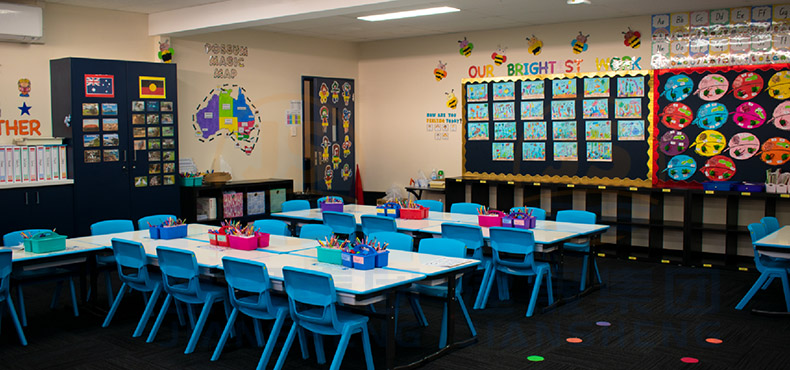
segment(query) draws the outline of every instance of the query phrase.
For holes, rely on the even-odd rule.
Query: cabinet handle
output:
[[[25,192],[25,205],[29,205],[29,201],[28,192]]]
[[[123,157],[122,161],[125,162],[126,162],[127,158],[127,154],[126,150],[123,150]]]
[[[37,205],[40,204],[40,200],[39,193],[40,192],[36,191],[36,203]]]

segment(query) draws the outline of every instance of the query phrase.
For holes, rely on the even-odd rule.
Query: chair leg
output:
[[[223,349],[229,336],[231,329],[235,323],[238,315],[238,309],[234,308],[232,311],[215,349],[211,358],[211,361],[214,361],[218,360]]]
[[[394,327],[397,334],[397,332],[399,315],[400,297],[402,293],[398,291],[395,295],[394,308]]]
[[[148,293],[146,292],[142,292],[142,296],[144,301],[144,306],[148,304]]]
[[[263,347],[265,339],[261,328],[260,320],[253,318],[253,326],[255,334],[256,339],[256,343],[258,347]],[[236,310],[234,307],[234,311]]]
[[[176,310],[180,326],[185,326],[186,324],[183,312],[181,306],[177,301],[174,306]]]
[[[491,273],[489,276],[488,281],[485,288],[482,292],[483,292],[483,295],[479,309],[484,309],[487,303],[488,298],[490,294],[491,289],[497,274],[496,268],[492,268]]]
[[[463,299],[460,293],[456,292],[456,297],[458,301],[461,308],[463,314],[467,322],[467,324],[472,336],[477,336],[477,333],[473,324],[467,308]]]
[[[108,305],[111,305],[114,299],[114,296],[112,284],[112,280],[111,275],[109,271],[104,272],[105,277],[106,293],[107,293]]]
[[[329,370],[339,370],[351,335],[351,331],[349,328],[345,328],[342,334],[335,354],[331,365]]]
[[[116,311],[120,304],[121,300],[122,300],[128,286],[125,281],[121,286],[119,290],[118,295],[116,296],[114,301],[110,307],[110,309],[102,325],[104,328],[108,327]]]
[[[374,370],[374,367],[370,342],[368,328],[366,324],[362,326],[362,333],[363,350],[365,355],[367,370]]]
[[[588,265],[588,257],[586,254],[583,258],[582,272],[581,277],[581,281],[579,290],[582,291],[584,290],[586,286],[586,282]]]
[[[69,276],[68,281],[70,286],[71,298],[72,305],[73,311],[74,316],[77,317],[79,316],[79,312],[77,303],[75,286],[72,278],[70,277]]]
[[[447,341],[448,311],[448,307],[447,302],[443,302],[443,309],[441,325],[440,334],[439,348],[441,349],[447,347]]]
[[[780,275],[784,292],[784,294],[786,305],[787,311],[790,312],[790,283],[788,280],[788,275],[786,271],[784,271],[784,273]]]
[[[277,317],[272,327],[272,329],[262,355],[257,366],[257,370],[264,370],[267,366],[274,348],[276,342],[279,336],[280,331],[284,323],[287,314],[283,310]]]
[[[209,315],[212,306],[215,301],[207,300],[204,304],[197,322],[193,331],[189,342],[187,348],[184,353],[189,354],[193,352],[198,342],[201,333]]]
[[[602,284],[602,280],[599,269],[597,265],[597,261],[594,257],[593,259],[593,264],[598,282],[600,284]]]
[[[423,327],[427,327],[429,325],[427,319],[421,306],[419,302],[419,297],[413,294],[409,294],[409,301],[412,308],[414,314],[420,323]]]
[[[307,359],[309,358],[309,354],[307,340],[304,328],[298,327],[298,335],[300,343],[302,358],[306,360]]]
[[[548,301],[549,305],[553,304],[554,303],[553,290],[552,283],[551,268],[549,268],[547,272],[546,281],[548,297]]]
[[[538,295],[542,281],[543,273],[538,273],[535,278],[535,282],[534,282],[531,296],[527,312],[525,317],[531,317],[533,314],[535,306],[537,301]]]
[[[187,309],[188,317],[189,319],[190,329],[194,331],[195,327],[194,309],[192,305],[187,303],[186,305]]]
[[[141,336],[148,322],[153,311],[159,296],[162,290],[162,286],[158,285],[154,290],[150,298],[147,303],[143,314],[133,334],[133,337],[137,337]]]
[[[23,289],[21,285],[17,285],[17,292],[19,309],[19,313],[21,324],[23,327],[27,327],[27,322],[25,304],[24,298]]]
[[[8,308],[14,325],[18,336],[20,341],[23,346],[27,346],[28,343],[25,336],[21,325],[12,301],[10,293],[6,298]]]
[[[773,282],[774,278],[772,275],[761,288],[761,290],[766,290],[770,285]]]
[[[485,261],[485,267],[483,277],[472,309],[480,309],[481,305],[481,302],[488,278],[491,273],[491,271],[493,264],[491,261]]]
[[[768,274],[763,273],[747,293],[738,304],[736,307],[737,311],[743,309],[744,307],[765,282],[768,278]]]
[[[55,309],[56,306],[59,299],[61,290],[62,288],[63,280],[58,280],[56,283],[55,290],[54,290],[50,306],[50,309]]]
[[[289,351],[297,331],[298,325],[294,322],[288,335],[285,343],[282,349],[274,368],[276,370],[282,369],[284,362],[287,357]]]
[[[325,364],[326,360],[323,345],[323,341],[322,336],[316,333],[313,333],[313,337],[314,343],[317,359],[317,363],[320,364]]]
[[[163,320],[166,313],[170,305],[174,298],[168,293],[164,302],[152,329],[146,341],[147,343],[151,343],[155,338]]]

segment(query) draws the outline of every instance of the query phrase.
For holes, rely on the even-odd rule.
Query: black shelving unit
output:
[[[265,179],[259,180],[229,181],[223,184],[212,184],[206,183],[199,187],[181,187],[181,215],[189,222],[198,222],[206,224],[218,225],[225,220],[223,206],[223,193],[228,192],[237,192],[243,194],[243,216],[231,219],[245,224],[259,219],[268,218],[272,212],[272,196],[274,191],[285,191],[285,200],[293,199],[293,179]],[[215,198],[217,207],[216,218],[207,220],[197,220],[197,198]],[[247,194],[251,192],[261,192],[266,191],[266,200],[265,213],[252,215],[248,214]]]

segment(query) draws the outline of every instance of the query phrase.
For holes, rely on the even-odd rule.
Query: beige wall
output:
[[[152,37],[147,37],[147,16],[142,14],[47,4],[43,11],[44,25],[44,44],[23,44],[0,42],[0,120],[36,119],[40,121],[42,126],[41,131],[42,136],[51,136],[50,81],[49,60],[65,57],[83,57],[94,58],[153,61],[156,57]],[[28,78],[31,82],[30,97],[20,98],[17,83],[20,78]],[[4,128],[0,135],[0,145],[11,144],[12,139]],[[17,107],[22,106],[23,102],[32,107],[29,116],[20,116],[21,111]]]
[[[294,189],[302,190],[301,150],[302,146],[302,126],[297,126],[297,136],[291,136],[291,130],[285,124],[286,113],[292,100],[301,100],[301,76],[319,76],[358,79],[357,69],[358,51],[357,44],[257,31],[229,31],[171,40],[174,50],[174,61],[178,64],[179,84],[179,140],[181,157],[192,157],[200,171],[210,169],[215,159],[221,157],[231,165],[233,179],[254,179],[279,178],[294,179]],[[261,124],[260,138],[251,154],[247,155],[235,147],[233,142],[226,135],[209,142],[201,143],[194,134],[193,119],[197,107],[210,90],[226,83],[236,84],[245,88],[247,95],[260,112]],[[230,44],[248,46],[249,55],[245,59],[243,68],[236,68],[239,74],[233,79],[213,79],[214,67],[209,66],[205,43]]]

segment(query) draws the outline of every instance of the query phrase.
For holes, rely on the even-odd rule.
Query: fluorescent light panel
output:
[[[357,19],[368,21],[381,21],[414,17],[415,17],[448,13],[461,11],[460,9],[449,7],[437,7],[431,8],[414,10],[390,13],[375,15],[357,17]]]

